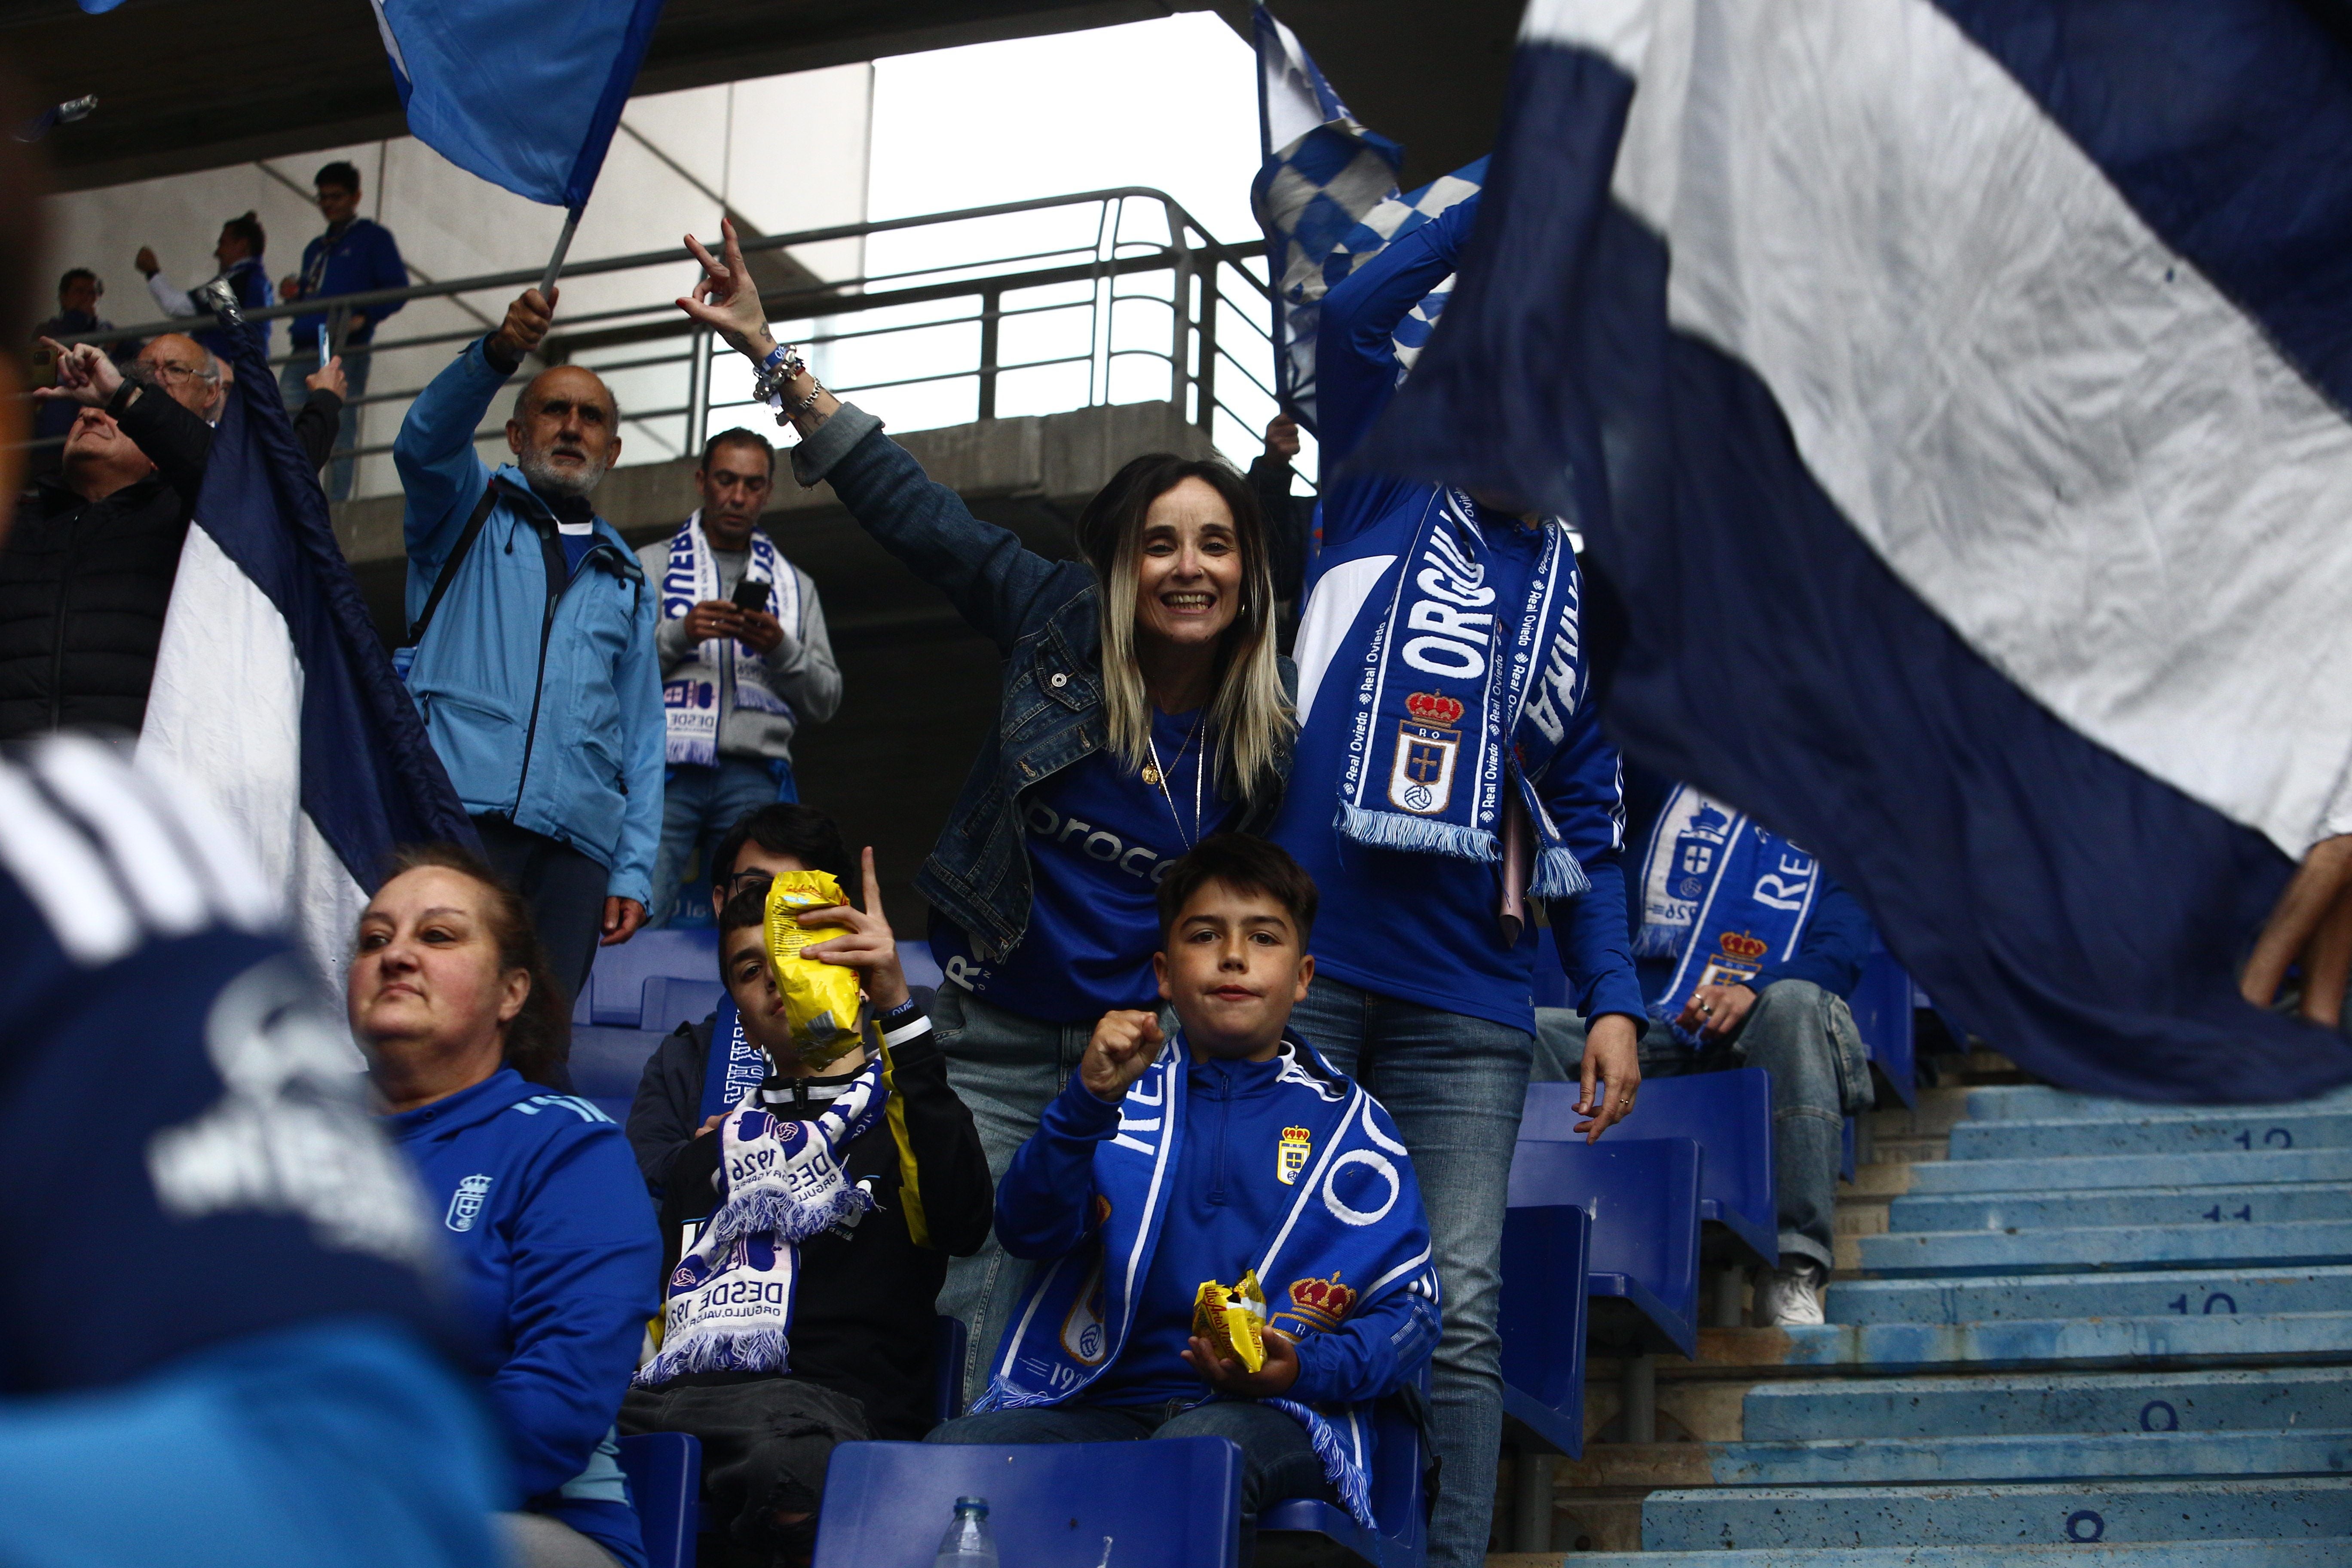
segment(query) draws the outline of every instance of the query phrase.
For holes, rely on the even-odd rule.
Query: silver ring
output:
[[[1711,1004],[1702,1003],[1700,1008],[1702,1015],[1711,1016],[1713,1010]]]

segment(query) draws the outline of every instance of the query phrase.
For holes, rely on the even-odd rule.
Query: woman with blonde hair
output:
[[[1014,533],[975,519],[954,491],[932,482],[870,414],[835,399],[771,333],[730,224],[722,260],[688,237],[705,276],[680,307],[755,363],[761,395],[801,430],[793,472],[804,487],[824,479],[859,523],[994,642],[1004,660],[1001,714],[916,885],[935,909],[931,943],[946,978],[933,1016],[956,1089],[972,1111],[996,1177],[1076,1068],[1097,1020],[1111,1010],[1159,1007],[1150,958],[1160,943],[1153,890],[1164,868],[1211,833],[1262,830],[1273,819],[1290,765],[1294,669],[1276,653],[1269,542],[1250,485],[1225,463],[1154,453],[1126,464],[1084,510],[1076,528],[1084,562],[1052,562],[1025,549]],[[940,1309],[964,1320],[970,1333],[964,1392],[975,1394],[1024,1268],[992,1243],[952,1267]]]

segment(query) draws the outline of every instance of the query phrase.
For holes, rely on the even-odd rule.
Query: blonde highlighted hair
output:
[[[1145,521],[1152,502],[1187,479],[1198,479],[1217,491],[1232,516],[1242,564],[1241,604],[1220,641],[1216,688],[1208,716],[1217,736],[1217,778],[1234,781],[1240,797],[1246,802],[1277,787],[1275,763],[1296,730],[1296,717],[1281,685],[1274,626],[1275,604],[1266,531],[1255,493],[1243,477],[1225,462],[1162,453],[1142,456],[1125,465],[1087,505],[1077,522],[1078,542],[1097,574],[1101,606],[1102,681],[1108,732],[1106,748],[1136,771],[1147,763],[1152,707],[1136,652],[1139,563]]]

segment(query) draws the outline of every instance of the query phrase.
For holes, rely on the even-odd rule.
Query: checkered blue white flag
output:
[[[1398,190],[1403,149],[1354,120],[1294,35],[1261,5],[1253,12],[1260,73],[1262,168],[1253,185],[1253,205],[1266,237],[1269,271],[1276,289],[1275,330],[1276,391],[1282,405],[1311,430],[1315,427],[1315,353],[1320,301],[1329,288],[1394,240],[1477,192],[1486,174],[1484,158],[1408,195]],[[1412,363],[1444,307],[1453,283],[1449,277],[1402,322],[1395,336],[1401,375]]]

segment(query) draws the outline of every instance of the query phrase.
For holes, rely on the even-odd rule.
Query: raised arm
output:
[[[1456,258],[1474,221],[1479,198],[1474,195],[1383,249],[1328,293],[1321,309],[1316,363],[1318,436],[1325,486],[1363,438],[1394,391],[1399,372],[1392,339],[1396,325],[1456,268]]]
[[[494,397],[551,327],[554,303],[531,289],[510,304],[500,330],[467,346],[413,402],[394,443],[394,453],[406,501],[403,526],[412,565],[410,614],[420,610],[433,574],[452,547],[491,475],[474,448],[474,437]]]
[[[828,480],[856,521],[919,576],[944,592],[969,622],[1006,653],[1041,615],[1066,603],[1093,583],[1091,571],[1076,563],[1055,563],[1026,550],[1014,533],[975,518],[954,490],[930,481],[913,458],[882,434],[878,418],[837,400],[803,372],[784,382],[781,395],[804,440],[793,452],[793,475],[804,487]],[[691,235],[685,243],[705,271],[692,296],[679,298],[677,305],[759,366],[776,348],[730,222],[722,220],[724,260],[714,257]]]

